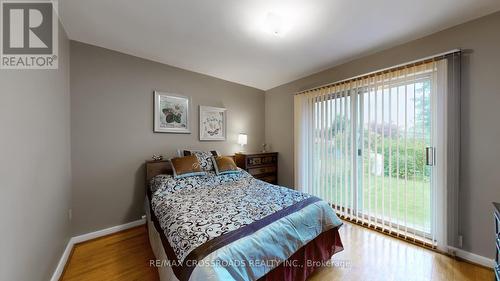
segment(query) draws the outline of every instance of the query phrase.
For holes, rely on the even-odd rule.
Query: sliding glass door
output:
[[[359,121],[356,130],[358,137],[358,186],[359,193],[357,210],[363,218],[376,224],[388,225],[394,230],[426,237],[430,237],[432,221],[431,207],[432,181],[431,152],[434,146],[432,142],[432,122],[431,101],[432,97],[431,84],[432,79],[431,74],[424,72],[414,76],[409,80],[404,77],[399,77],[382,86],[377,86],[359,92]]]
[[[386,229],[401,235],[423,238],[431,238],[433,230],[432,204],[434,176],[432,165],[434,156],[433,131],[434,118],[433,109],[433,65],[425,65],[411,70],[406,69],[381,77],[365,80],[353,85],[340,86],[328,94],[322,93],[313,98],[311,103],[312,121],[314,125],[312,141],[313,153],[311,166],[312,182],[316,195],[329,199],[338,212],[346,217]]]
[[[297,189],[310,193],[330,202],[341,217],[361,223],[407,238],[430,244],[445,251],[450,236],[453,240],[458,234],[457,213],[458,205],[460,128],[459,113],[460,57],[454,55],[444,59],[427,61],[414,65],[409,65],[306,91],[294,96],[294,115],[295,185]]]
[[[314,139],[315,145],[315,151],[313,160],[317,169],[313,169],[314,175],[314,185],[320,187],[322,198],[329,198],[339,211],[346,212],[352,209],[355,203],[357,197],[356,190],[352,189],[354,174],[352,152],[355,146],[352,140],[353,126],[351,120],[353,112],[351,109],[352,104],[350,95],[346,90],[315,101],[315,135]]]

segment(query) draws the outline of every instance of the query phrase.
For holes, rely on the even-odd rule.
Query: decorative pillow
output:
[[[174,178],[180,178],[192,176],[196,176],[205,175],[200,166],[198,159],[194,154],[190,156],[180,157],[170,159],[172,167]]]
[[[215,169],[217,175],[221,175],[234,173],[238,173],[240,172],[232,157],[214,156],[212,158]]]
[[[213,165],[212,156],[219,156],[219,155],[217,151],[212,151],[208,152],[204,151],[188,150],[184,150],[183,153],[184,156],[194,155],[197,157],[202,170],[207,171],[211,171],[214,169]]]

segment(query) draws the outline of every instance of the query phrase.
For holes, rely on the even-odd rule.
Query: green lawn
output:
[[[366,176],[363,195],[365,209],[377,214],[387,216],[399,220],[402,225],[405,221],[410,226],[414,226],[422,230],[430,231],[430,186],[429,182],[414,180],[410,180],[406,181],[403,179],[387,177],[372,177],[370,185],[366,184],[368,180]],[[367,207],[370,203],[370,208]]]
[[[371,176],[368,183],[368,175],[365,175],[363,181],[363,196],[358,199],[358,209],[373,216],[380,218],[393,218],[392,221],[397,220],[401,225],[405,225],[429,232],[431,223],[430,220],[430,183],[422,180],[407,180],[385,176]],[[328,191],[323,194],[319,194],[324,198],[329,198],[335,205],[346,205],[345,201],[348,201],[347,206],[352,207],[352,201],[351,192],[348,191],[346,196],[344,187],[336,189],[334,183]],[[339,179],[336,185],[343,186]]]
[[[381,172],[385,176],[376,176],[371,174],[375,159],[371,158],[375,152],[364,153],[364,159],[356,159],[360,164],[358,168],[358,174],[352,172],[352,159],[348,157],[345,151],[327,147],[328,155],[322,158],[320,151],[317,151],[315,167],[312,175],[315,179],[316,190],[322,190],[318,196],[327,200],[338,206],[356,207],[358,211],[380,219],[385,219],[398,224],[430,233],[431,223],[431,201],[430,168],[425,165],[424,141],[415,146],[411,149],[405,150],[397,145],[393,146],[398,142],[385,140],[385,150],[375,149],[369,151],[377,151],[378,155],[383,155],[381,164],[383,168]],[[358,187],[363,190],[357,190],[357,202],[354,203],[350,189],[352,176],[358,176]],[[322,165],[321,160],[327,161]],[[365,166],[360,170],[360,165]],[[404,176],[409,177],[405,181]]]

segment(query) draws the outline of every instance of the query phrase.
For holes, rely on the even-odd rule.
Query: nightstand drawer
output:
[[[251,175],[255,175],[271,173],[275,173],[276,171],[276,166],[268,166],[264,167],[254,168],[249,168],[248,171]]]
[[[240,152],[242,153],[236,153],[235,157],[235,161],[237,166],[245,170],[254,177],[261,180],[268,182],[272,184],[277,184],[278,162],[278,153],[274,152],[247,153]]]
[[[265,165],[278,163],[277,162],[277,157],[273,155],[274,156],[249,156],[247,159],[247,166],[250,167]]]

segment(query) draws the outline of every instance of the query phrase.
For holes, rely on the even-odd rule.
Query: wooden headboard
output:
[[[169,160],[148,160],[145,165],[146,169],[146,187],[149,187],[149,184],[152,178],[158,175],[163,174],[168,174],[172,175],[173,174],[171,164]],[[232,157],[234,161],[234,155],[226,156],[228,157]]]
[[[148,187],[151,179],[156,176],[162,174],[173,174],[170,162],[169,160],[149,160],[151,161],[146,161],[146,187]]]

